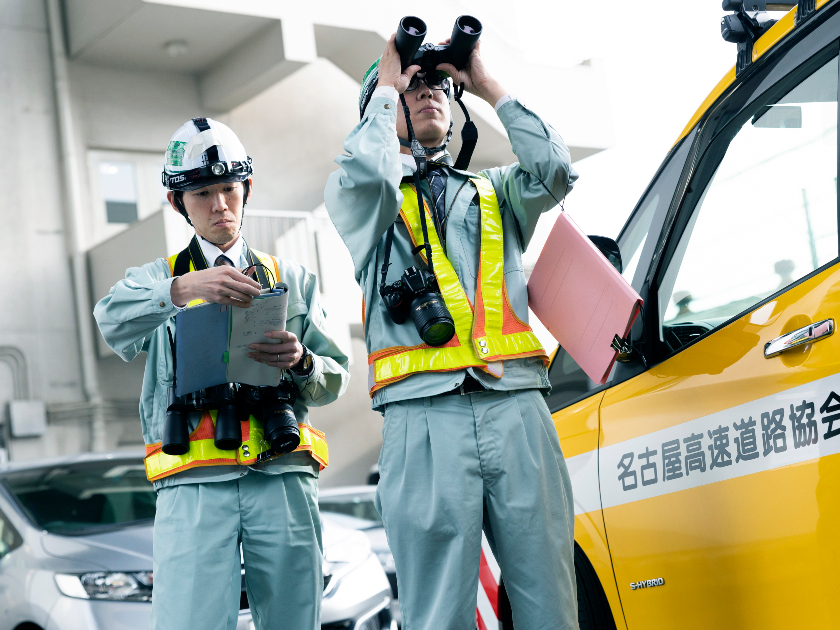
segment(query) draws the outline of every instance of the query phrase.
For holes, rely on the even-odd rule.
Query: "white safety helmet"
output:
[[[218,183],[245,181],[252,175],[251,159],[247,154],[242,144],[232,130],[224,124],[209,118],[195,118],[180,127],[172,137],[165,154],[165,161],[162,182],[165,188],[175,191],[190,191]]]

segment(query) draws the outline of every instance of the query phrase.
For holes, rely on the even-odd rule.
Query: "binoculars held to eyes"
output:
[[[422,44],[427,32],[425,22],[416,16],[407,16],[401,19],[396,35],[395,44],[401,60],[402,71],[412,65],[420,65],[419,73],[424,73],[427,77],[434,73],[439,73],[436,69],[439,64],[448,63],[460,70],[464,68],[481,35],[482,27],[481,22],[472,16],[462,15],[456,19],[449,45],[436,46],[430,43]]]

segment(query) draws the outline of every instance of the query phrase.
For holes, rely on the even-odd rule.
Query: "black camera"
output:
[[[435,277],[424,270],[411,267],[405,270],[400,280],[390,285],[383,286],[379,291],[393,322],[400,325],[405,322],[410,314],[420,337],[427,345],[440,346],[451,340],[455,333],[454,322],[439,291]]]
[[[481,22],[472,16],[462,15],[456,19],[449,45],[437,46],[430,43],[422,44],[427,32],[425,21],[413,16],[407,16],[402,19],[396,34],[395,45],[400,57],[403,71],[411,65],[421,65],[419,72],[427,76],[438,71],[436,69],[439,64],[448,63],[460,70],[465,66],[481,35],[482,27]]]
[[[274,452],[278,454],[284,454],[294,451],[300,444],[300,433],[297,419],[294,412],[293,405],[299,394],[297,387],[293,382],[284,380],[276,387],[260,387],[258,394],[261,406],[261,418],[265,433],[265,437]]]

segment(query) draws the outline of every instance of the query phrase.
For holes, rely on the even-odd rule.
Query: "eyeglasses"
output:
[[[423,73],[422,77],[419,72],[413,75],[407,88],[406,91],[413,91],[417,89],[422,81],[430,90],[441,90],[448,91],[449,87],[448,75],[441,72],[434,72],[430,73]]]

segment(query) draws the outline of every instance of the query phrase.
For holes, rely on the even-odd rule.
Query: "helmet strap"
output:
[[[174,190],[174,203],[179,212],[180,212],[187,222],[189,226],[194,227],[187,213],[185,206],[183,202],[183,197],[184,191]]]
[[[463,111],[466,120],[461,131],[462,145],[453,168],[464,171],[468,170],[471,159],[477,144],[478,136],[477,127],[471,119],[467,109],[462,99],[465,87],[463,82],[458,86],[454,86],[454,98]],[[403,105],[409,132],[410,141],[397,137],[401,146],[414,150],[413,142],[417,142],[413,135],[413,130],[410,125],[408,110],[403,95],[400,95]],[[453,122],[450,117],[450,128],[443,144],[435,147],[424,147],[420,145],[426,156],[434,155],[444,150],[451,139]]]

